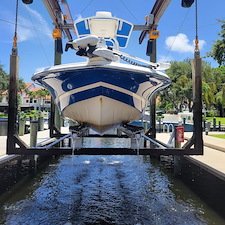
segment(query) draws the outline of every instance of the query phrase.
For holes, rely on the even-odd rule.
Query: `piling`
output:
[[[207,136],[210,129],[210,125],[211,126],[210,122],[207,122],[206,125],[205,129],[205,133]]]
[[[38,131],[43,131],[44,129],[44,118],[43,117],[39,117],[38,120]]]
[[[19,136],[23,136],[25,132],[25,120],[26,119],[22,118],[20,119],[19,120]]]
[[[213,121],[213,130],[216,131],[216,118],[214,116]]]
[[[183,137],[180,135],[183,135],[179,132],[183,131],[182,132],[185,130],[181,129],[183,127],[180,127],[176,126],[175,129],[175,134],[174,147],[177,148],[181,148],[181,142],[183,141]],[[175,155],[174,158],[174,175],[176,176],[180,176],[181,174],[181,167],[182,157],[177,155]],[[184,136],[184,133],[183,134]]]
[[[37,143],[37,139],[38,125],[38,121],[31,121],[30,124],[30,147],[36,147]]]

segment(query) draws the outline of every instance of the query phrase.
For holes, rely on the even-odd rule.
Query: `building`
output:
[[[36,86],[32,83],[26,83],[26,88],[19,93],[18,95],[18,99],[19,107],[21,111],[25,111],[30,109],[34,110],[49,111],[51,106],[51,97],[48,93],[47,96],[45,92],[44,92],[41,94],[40,90],[47,90],[42,87],[34,87]],[[0,112],[2,112],[7,111],[8,103],[8,90],[7,90],[2,93],[0,104]],[[36,94],[38,93],[38,90],[40,94]]]

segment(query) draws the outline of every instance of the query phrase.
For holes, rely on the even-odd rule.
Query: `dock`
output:
[[[204,155],[190,156],[184,156],[185,158],[198,166],[202,168],[221,179],[225,181],[225,139],[218,138],[203,134],[204,146]],[[0,136],[0,163],[4,162],[11,159],[17,155],[7,155],[6,152],[6,141],[7,137],[5,136]],[[40,131],[38,132],[37,143],[41,143],[49,139],[49,130],[43,130],[45,131]],[[170,133],[157,133],[157,139],[165,143],[167,143],[170,137]],[[29,133],[24,135],[25,136],[21,136],[21,138],[25,143],[29,145],[30,137]],[[185,132],[185,140],[189,139],[192,135],[192,133],[190,132]],[[210,134],[218,134],[218,132],[210,132]],[[219,134],[224,134],[225,132],[219,132]]]
[[[208,136],[211,134],[224,134],[225,132],[211,132],[207,135],[203,133],[204,149],[204,155],[192,156],[184,156],[187,160],[202,168],[212,174],[225,181],[225,139]],[[157,135],[157,139],[161,141],[166,142],[166,144],[169,139],[170,135],[169,133],[158,133]],[[192,132],[185,132],[185,140],[187,140],[192,137]]]

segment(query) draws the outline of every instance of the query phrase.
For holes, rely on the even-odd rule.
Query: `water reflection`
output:
[[[162,171],[158,164],[151,163],[148,157],[138,156],[64,156],[52,162],[46,170],[39,174],[19,192],[9,199],[0,209],[0,224],[14,225],[21,224],[43,225],[62,224],[88,225],[95,224],[103,225],[105,224],[128,225],[175,225],[173,224],[181,225],[188,224],[193,225],[210,224],[214,224],[214,221],[221,222],[216,224],[223,224],[224,221],[214,215],[210,217],[206,216],[207,209],[200,201],[196,201],[192,193],[179,183]],[[103,145],[98,141],[94,141],[99,145]]]

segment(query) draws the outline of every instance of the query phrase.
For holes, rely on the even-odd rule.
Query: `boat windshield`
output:
[[[106,40],[106,45],[111,46],[113,46],[112,47],[117,45],[121,48],[126,48],[134,25],[126,21],[112,16],[113,15],[109,12],[98,12],[97,11],[96,16],[83,19],[74,22],[76,32],[78,37],[78,38],[83,37],[90,35],[95,35]]]

